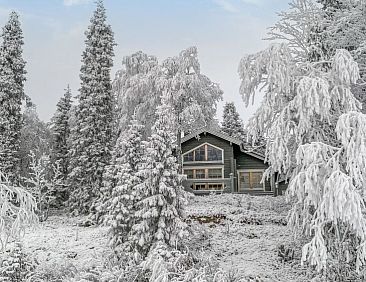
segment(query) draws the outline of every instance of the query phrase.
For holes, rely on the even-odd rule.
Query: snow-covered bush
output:
[[[50,176],[49,176],[52,165],[50,161],[48,156],[43,155],[38,159],[32,150],[31,155],[31,161],[29,169],[29,177],[25,179],[28,191],[32,194],[36,201],[37,205],[37,213],[41,222],[47,220],[49,211],[50,205],[55,199],[55,188],[56,188],[58,173],[56,168],[56,170],[53,177],[55,181],[49,180]]]
[[[22,250],[22,246],[20,242],[16,242],[5,255],[0,255],[0,281],[19,282],[26,281],[32,274],[37,264],[29,258]]]
[[[7,177],[0,172],[0,239],[1,243],[0,252],[5,252],[8,241],[19,240],[27,226],[37,223],[38,219],[35,212],[37,208],[35,199],[31,194],[22,188],[11,185]]]

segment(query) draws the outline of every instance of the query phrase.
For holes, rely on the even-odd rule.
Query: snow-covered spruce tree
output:
[[[72,98],[70,87],[68,86],[64,95],[57,104],[56,112],[52,119],[52,133],[53,137],[52,142],[52,163],[58,163],[59,167],[59,170],[62,175],[62,179],[66,180],[67,179],[69,163],[69,158],[68,154],[69,150],[70,123],[70,112],[72,104],[71,98]]]
[[[23,53],[23,36],[17,12],[12,12],[8,21],[3,28],[1,33],[2,43],[0,47],[0,133],[0,170],[4,173],[6,173],[11,181],[16,181],[19,165],[19,155],[20,132],[22,120],[21,111],[21,106],[25,96],[24,94],[25,70],[25,62],[22,57]]]
[[[136,258],[144,258],[155,245],[159,243],[173,248],[179,246],[181,239],[187,234],[186,227],[184,220],[184,209],[187,202],[187,193],[182,185],[184,179],[183,175],[179,174],[177,160],[173,155],[173,151],[176,147],[176,137],[174,127],[175,126],[172,108],[169,104],[168,100],[165,96],[162,100],[162,105],[158,107],[157,114],[157,119],[152,129],[152,135],[149,139],[146,151],[146,162],[138,175],[143,178],[143,182],[135,187],[137,196],[140,200],[136,203],[135,222],[131,230],[130,240],[135,250]]]
[[[285,44],[275,44],[265,50],[242,59],[239,69],[242,80],[240,91],[247,103],[253,97],[256,88],[264,85],[265,93],[263,103],[250,122],[249,131],[255,134],[259,131],[269,137],[266,150],[266,158],[270,165],[265,174],[269,175],[278,172],[291,178],[289,194],[297,198],[297,203],[291,212],[290,225],[296,228],[305,229],[305,234],[310,236],[310,243],[303,247],[303,258],[321,270],[326,269],[327,264],[335,261],[336,269],[340,269],[340,259],[334,252],[340,241],[332,240],[343,225],[346,231],[341,234],[347,240],[356,235],[356,244],[349,244],[349,253],[354,248],[360,251],[353,257],[357,267],[364,264],[364,238],[360,235],[366,226],[360,216],[364,208],[362,198],[364,184],[357,185],[357,181],[364,176],[360,169],[364,157],[362,127],[358,126],[356,121],[347,121],[361,105],[351,92],[351,86],[359,79],[358,68],[350,53],[345,50],[337,50],[331,61],[323,61],[331,68],[323,68],[319,62],[309,63],[296,62],[289,47]],[[340,147],[341,154],[338,158],[335,151]],[[329,130],[337,125],[336,133]],[[322,166],[329,161],[327,170]],[[355,114],[357,120],[364,119]],[[336,198],[336,194],[343,197]]]
[[[241,139],[246,139],[243,123],[237,111],[234,103],[230,102],[225,104],[223,114],[223,120],[221,124],[221,129],[230,136],[235,137]]]
[[[111,164],[106,168],[106,172],[104,176],[104,181],[103,194],[100,201],[97,210],[102,217],[102,222],[110,227],[111,245],[115,247],[125,242],[133,224],[134,220],[134,214],[138,198],[135,190],[135,186],[141,183],[141,178],[138,173],[144,160],[144,146],[142,136],[143,127],[134,116],[127,131],[122,132],[117,141],[113,151]]]
[[[114,100],[111,89],[110,73],[113,62],[112,58],[114,54],[113,49],[115,45],[111,26],[106,23],[106,12],[102,1],[97,1],[97,7],[91,19],[91,23],[86,32],[85,50],[82,56],[82,64],[80,77],[81,83],[80,93],[78,97],[79,103],[76,112],[76,125],[71,131],[71,146],[69,182],[70,186],[70,194],[69,203],[71,211],[84,213],[88,213],[93,202],[99,195],[102,184],[102,178],[105,166],[109,163],[111,152]]]

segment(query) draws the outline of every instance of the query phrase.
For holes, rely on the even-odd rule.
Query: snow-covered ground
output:
[[[239,278],[260,277],[261,281],[307,281],[302,270],[299,266],[298,260],[299,254],[295,253],[295,259],[290,262],[281,262],[278,252],[278,246],[282,244],[288,246],[291,242],[291,234],[286,225],[286,217],[289,207],[282,197],[253,197],[245,195],[235,195],[226,194],[197,197],[192,199],[187,211],[188,220],[192,233],[189,243],[190,247],[197,249],[202,249],[206,257],[210,257],[212,262],[238,279],[232,281],[241,281]],[[38,260],[40,270],[58,272],[78,272],[103,266],[106,258],[111,252],[108,246],[108,237],[106,227],[82,225],[88,220],[82,217],[69,217],[64,214],[50,216],[47,222],[43,223],[36,229],[27,231],[24,242],[24,252]]]
[[[220,267],[238,277],[258,277],[264,281],[310,281],[305,276],[304,270],[299,267],[299,248],[296,248],[295,259],[290,263],[281,261],[278,255],[278,247],[282,244],[289,247],[293,244],[290,230],[286,226],[286,218],[289,208],[283,197],[273,197],[225,194],[205,197],[195,197],[188,210],[189,217],[193,217],[196,222],[208,221],[208,217],[216,216],[216,223],[201,223],[195,233],[204,233],[206,238],[205,251],[217,261]]]
[[[79,271],[99,266],[103,263],[103,255],[108,249],[107,243],[108,238],[107,233],[107,229],[104,227],[91,226],[87,227],[80,226],[89,222],[85,217],[69,217],[64,214],[52,216],[45,222],[39,224],[39,226],[32,230],[28,230],[24,239],[24,244],[25,252],[33,256],[41,266],[58,268],[69,267]]]

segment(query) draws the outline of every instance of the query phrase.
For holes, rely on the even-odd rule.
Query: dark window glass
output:
[[[205,184],[195,184],[195,190],[207,190],[207,185]]]
[[[185,168],[184,173],[187,177],[187,179],[193,179],[194,177],[193,170],[191,169],[186,169]]]
[[[208,184],[208,190],[221,190],[223,189],[223,185],[221,184]]]
[[[263,189],[263,185],[261,182],[263,174],[262,172],[240,172],[239,176],[240,178],[240,185],[239,189],[241,190],[252,189]]]
[[[218,149],[211,146],[207,145],[207,153],[208,161],[221,161],[222,159],[222,151]]]
[[[196,172],[196,179],[204,179],[206,178],[205,173],[205,169],[197,169]]]
[[[193,152],[192,152],[185,154],[183,157],[183,161],[186,162],[192,162],[194,160],[193,157],[194,156]]]
[[[199,148],[195,150],[195,161],[205,161],[205,146],[203,146],[199,147]]]
[[[262,172],[251,172],[251,187],[254,188],[263,188],[263,183],[261,183],[262,178],[263,174]]]
[[[222,169],[220,168],[216,169],[208,169],[208,178],[215,179],[222,178]]]

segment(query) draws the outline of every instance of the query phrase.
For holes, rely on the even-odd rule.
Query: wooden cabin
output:
[[[268,168],[263,155],[257,152],[252,149],[248,149],[243,141],[229,136],[223,132],[215,131],[206,128],[194,132],[183,137],[181,141],[183,172],[187,177],[185,184],[186,189],[196,194],[204,194],[225,192],[228,193],[246,193],[256,195],[281,195],[287,187],[287,183],[281,182],[275,182],[276,175],[273,175],[269,180],[262,181],[264,171]]]

